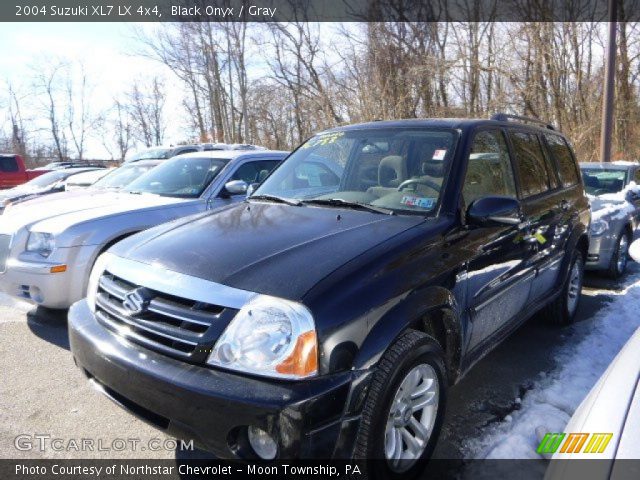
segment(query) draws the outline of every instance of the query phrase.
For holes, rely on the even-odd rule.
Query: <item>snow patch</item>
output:
[[[499,423],[492,425],[481,438],[472,439],[467,444],[466,458],[497,459],[542,459],[535,451],[540,441],[539,432],[561,432],[578,406],[617,354],[640,325],[640,317],[637,313],[640,308],[640,274],[628,278],[624,290],[598,312],[598,320],[588,327],[590,332],[577,343],[565,345],[556,355],[557,368],[545,375],[543,371],[530,391],[521,400],[521,407]]]

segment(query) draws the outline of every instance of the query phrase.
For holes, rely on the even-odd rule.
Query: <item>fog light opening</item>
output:
[[[265,460],[272,460],[276,458],[277,450],[277,445],[274,439],[265,431],[255,426],[250,426],[248,429],[248,439],[252,448],[258,457]]]
[[[40,289],[38,287],[34,286],[30,286],[29,289],[29,295],[30,299],[37,303],[42,303],[44,300],[43,296]]]

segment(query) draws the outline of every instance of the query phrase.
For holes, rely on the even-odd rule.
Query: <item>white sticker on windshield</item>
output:
[[[404,195],[401,201],[401,204],[408,206],[418,207],[427,209],[431,209],[435,204],[436,199],[429,197],[405,196]]]
[[[437,149],[436,151],[435,149],[432,159],[435,160],[444,160],[447,150],[445,149]]]

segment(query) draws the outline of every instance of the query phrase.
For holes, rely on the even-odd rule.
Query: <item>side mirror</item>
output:
[[[628,190],[627,196],[628,200],[633,201],[638,201],[636,200],[640,199],[640,190],[636,189],[630,189],[632,190]]]
[[[251,183],[248,188],[246,194],[247,197],[250,197],[254,192],[260,184],[261,183],[255,182],[253,183]]]
[[[245,181],[241,180],[234,180],[226,183],[223,191],[226,195],[224,196],[229,196],[246,194],[248,189],[248,185]]]
[[[489,196],[475,200],[469,207],[467,211],[467,220],[472,224],[483,226],[489,226],[493,224],[514,225],[520,224],[523,220],[521,213],[520,204],[516,199],[510,197],[496,196]]]

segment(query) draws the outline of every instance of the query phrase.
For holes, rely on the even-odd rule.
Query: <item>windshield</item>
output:
[[[31,187],[35,188],[40,187],[45,187],[53,184],[68,177],[71,174],[67,172],[63,171],[54,171],[45,173],[27,182],[20,187]]]
[[[208,158],[199,158],[178,156],[159,165],[128,185],[126,190],[133,193],[145,192],[167,196],[194,198],[199,197],[209,184],[226,164],[228,160]]]
[[[112,189],[121,188],[127,185],[155,166],[157,164],[150,164],[146,163],[142,164],[136,163],[125,165],[114,170],[94,183],[90,188],[107,189]]]
[[[137,153],[131,156],[131,158],[127,161],[133,161],[149,159],[165,159],[169,157],[173,149],[163,148],[152,148]]]
[[[581,170],[586,193],[594,196],[619,192],[624,189],[627,182],[627,170],[621,169],[606,169],[582,168]]]
[[[399,213],[412,213],[427,214],[434,211],[438,203],[457,139],[456,132],[448,129],[414,128],[369,129],[332,132],[313,137],[292,154],[256,191],[254,195],[266,195],[283,198],[300,200],[327,206],[339,206],[339,202],[326,202],[332,200],[384,208]]]

